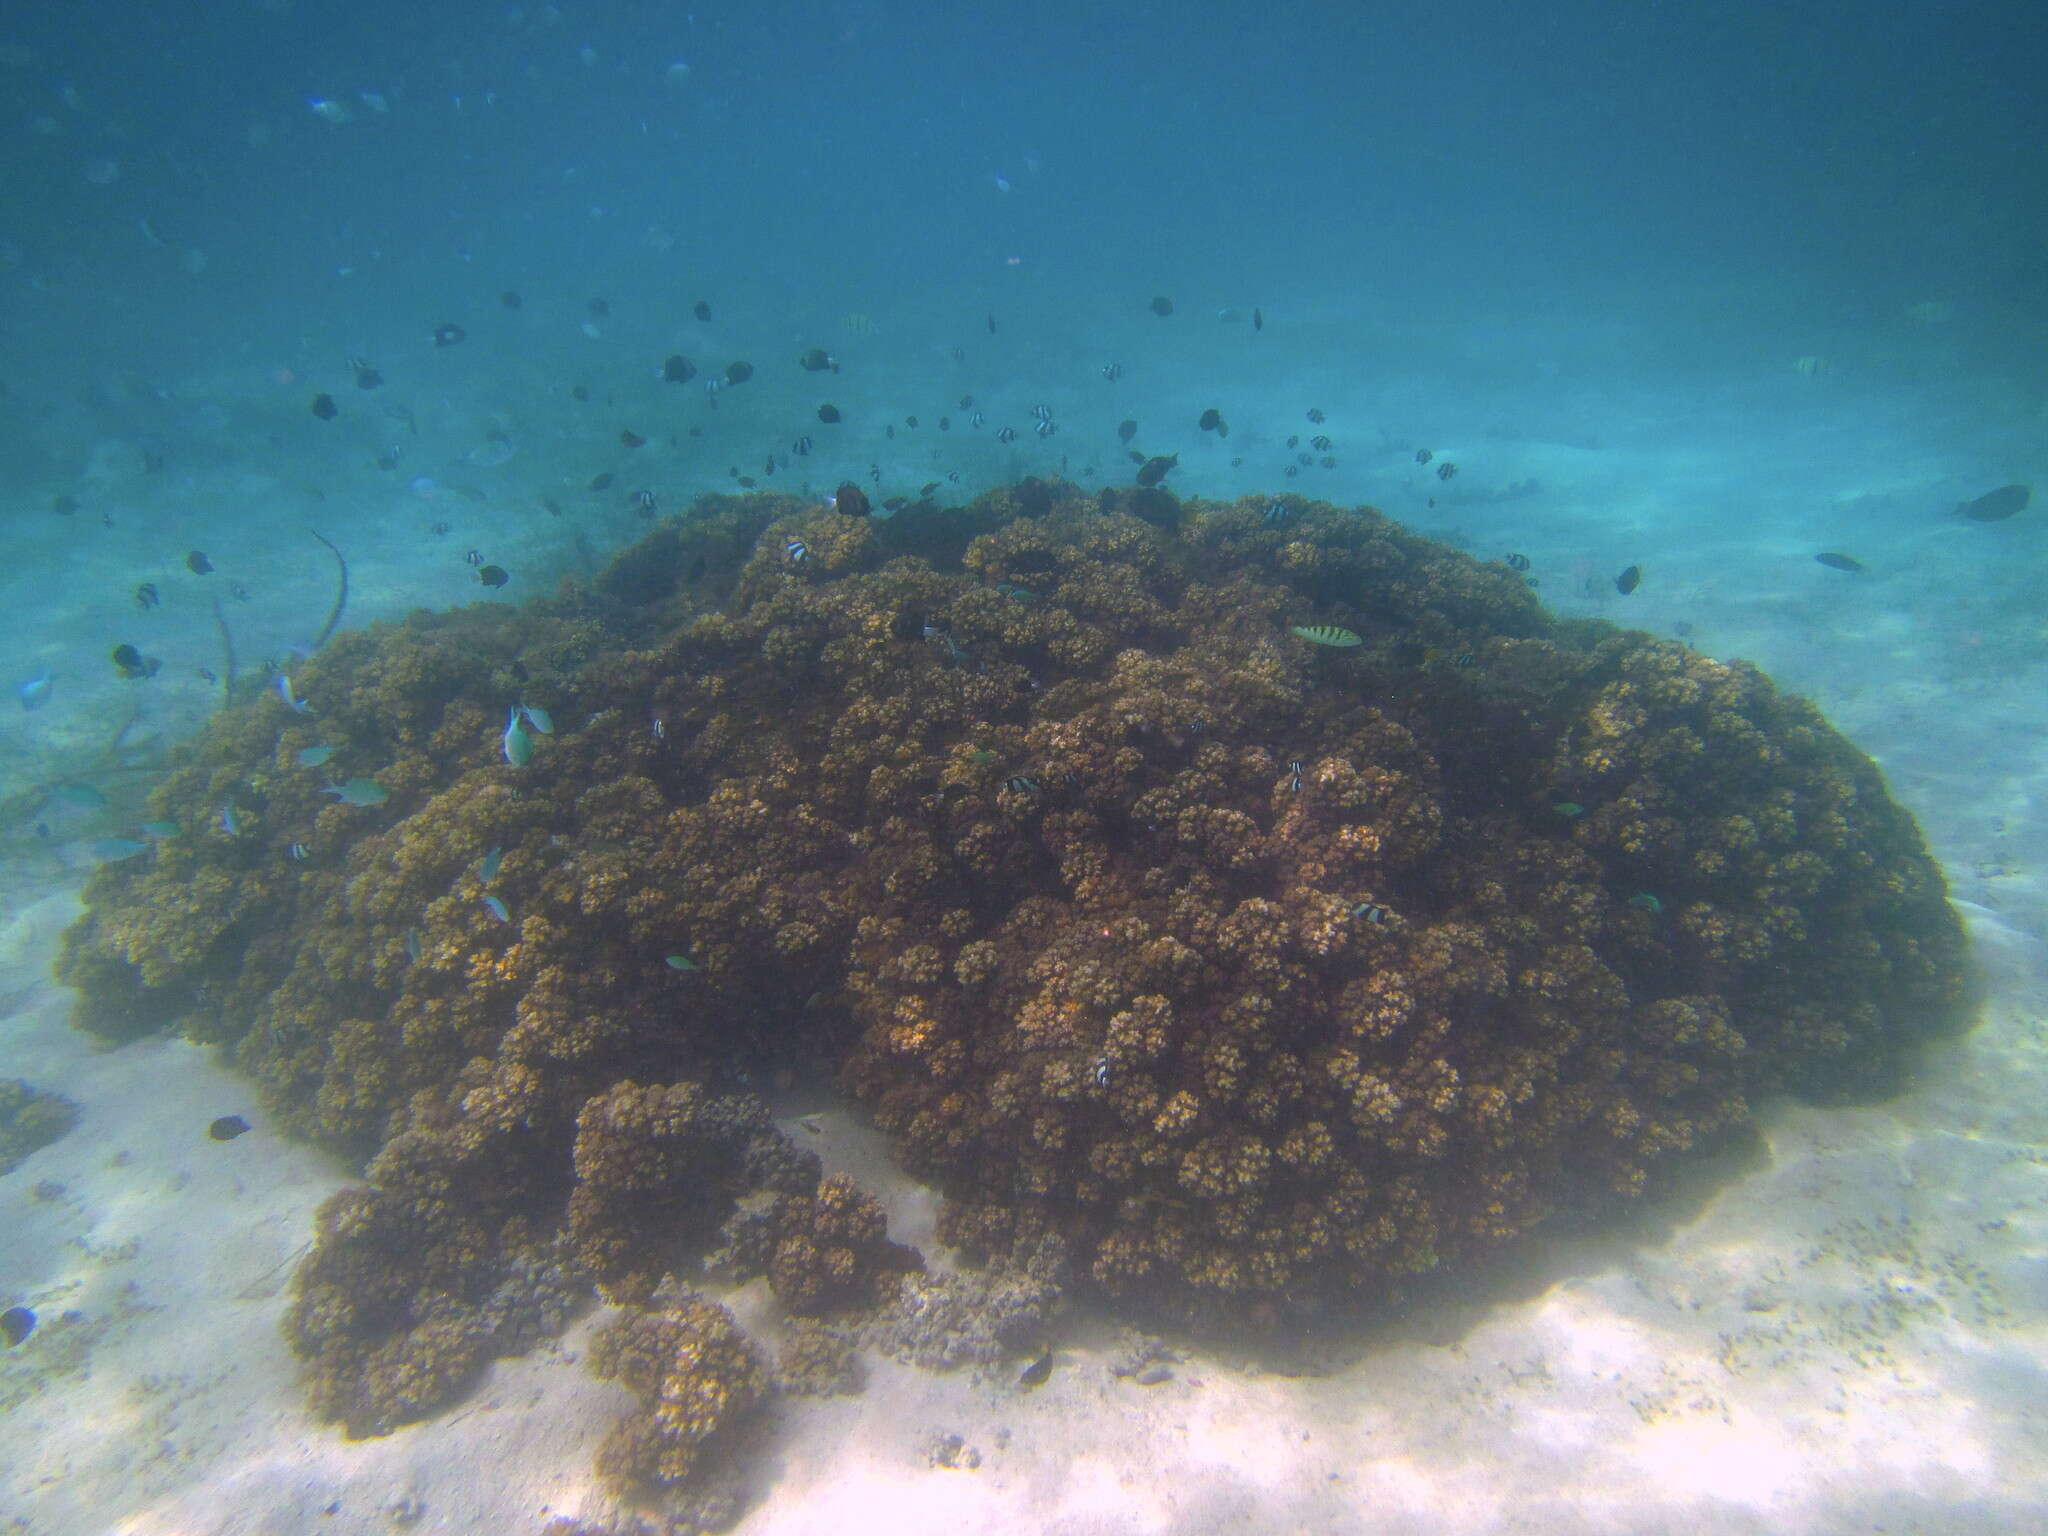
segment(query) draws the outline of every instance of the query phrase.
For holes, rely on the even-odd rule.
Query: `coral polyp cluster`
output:
[[[231,1047],[290,1126],[369,1156],[368,1184],[327,1211],[291,1323],[323,1410],[373,1430],[443,1402],[499,1343],[492,1298],[552,1258],[638,1308],[718,1236],[799,1315],[875,1303],[914,1267],[869,1207],[780,1138],[745,1085],[787,1075],[844,1083],[946,1199],[942,1235],[981,1257],[1037,1252],[1050,1233],[1104,1293],[1192,1318],[1227,1317],[1257,1298],[1373,1297],[1437,1265],[1471,1263],[1562,1210],[1597,1210],[1640,1193],[1663,1164],[1746,1119],[1758,1094],[1880,1092],[1965,1002],[1962,935],[1916,830],[1862,754],[1758,672],[1639,634],[1546,615],[1518,574],[1413,536],[1368,509],[1187,502],[1026,482],[959,510],[859,521],[784,499],[713,500],[657,530],[587,590],[344,635],[293,678],[311,720],[271,697],[221,718],[156,793],[157,812],[192,830],[94,876],[64,959],[85,1026],[119,1034],[154,1016]],[[503,722],[521,704],[553,718],[515,763]],[[647,1429],[624,1460],[666,1468],[688,1443]],[[373,806],[321,791],[360,775],[390,791]],[[322,773],[298,762],[316,738],[339,749]]]

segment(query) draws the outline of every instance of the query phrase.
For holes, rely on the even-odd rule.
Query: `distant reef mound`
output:
[[[322,1413],[373,1434],[450,1402],[485,1361],[546,1335],[593,1287],[630,1308],[600,1353],[648,1403],[606,1453],[621,1474],[663,1480],[716,1458],[725,1419],[763,1396],[764,1368],[726,1315],[678,1290],[710,1250],[767,1279],[791,1315],[832,1319],[881,1305],[918,1258],[887,1239],[878,1207],[779,1133],[756,1092],[769,1084],[834,1083],[865,1105],[909,1169],[944,1192],[943,1238],[994,1265],[1061,1246],[1069,1282],[1133,1309],[1199,1323],[1372,1302],[1426,1271],[1477,1265],[1550,1218],[1612,1210],[1779,1091],[1833,1100],[1888,1092],[1920,1043],[1966,1012],[1965,942],[1916,827],[1861,752],[1761,673],[1646,635],[1546,614],[1520,573],[1413,535],[1377,513],[1288,498],[1223,504],[1030,480],[959,507],[860,519],[786,496],[710,497],[555,597],[413,617],[340,637],[291,675],[303,714],[273,692],[221,713],[153,794],[151,813],[183,830],[93,875],[60,963],[84,1029],[113,1040],[168,1026],[229,1049],[283,1127],[363,1159],[366,1181],[325,1208],[286,1324]]]

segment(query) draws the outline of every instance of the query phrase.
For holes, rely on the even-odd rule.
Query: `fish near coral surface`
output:
[[[757,1099],[713,1089],[787,1070],[837,1079],[863,1100],[905,1164],[941,1191],[943,1240],[998,1263],[1058,1232],[1079,1279],[1116,1303],[1219,1323],[1270,1297],[1297,1309],[1358,1307],[1433,1269],[1475,1269],[1544,1222],[1613,1210],[1677,1160],[1743,1127],[1759,1096],[1882,1093],[1967,1004],[1962,932],[1916,827],[1863,754],[1759,671],[1598,622],[1552,619],[1518,573],[1416,536],[1376,513],[1291,498],[1284,539],[1264,521],[1269,497],[1188,502],[1157,524],[1055,483],[993,490],[942,520],[851,518],[787,497],[715,496],[621,555],[584,598],[472,607],[342,636],[306,665],[324,723],[403,793],[401,817],[337,813],[304,772],[276,773],[277,729],[298,723],[269,702],[219,711],[150,808],[204,826],[226,782],[266,784],[265,827],[319,827],[319,859],[254,858],[250,838],[183,837],[93,871],[61,962],[84,1028],[122,1039],[174,1016],[260,1079],[268,1123],[369,1158],[369,1181],[325,1210],[286,1325],[319,1412],[365,1434],[435,1411],[520,1338],[495,1332],[486,1300],[560,1250],[628,1308],[649,1306],[667,1270],[711,1240],[762,1166],[807,1214],[759,1240],[784,1293],[816,1296],[822,1276],[890,1272],[876,1216],[847,1202],[812,1208],[818,1173],[772,1139]],[[575,729],[507,775],[525,732],[507,689],[545,696]],[[473,863],[490,846],[511,849],[491,890],[521,922],[479,921]]]

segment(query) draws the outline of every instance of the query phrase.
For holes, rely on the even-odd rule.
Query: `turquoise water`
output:
[[[280,1145],[255,1218],[195,1241],[237,1191],[148,1111],[227,1114],[234,1086],[188,1048],[150,1041],[106,1059],[67,1039],[46,971],[68,893],[134,817],[164,748],[217,709],[229,660],[247,678],[318,640],[347,554],[346,624],[551,592],[703,494],[746,488],[961,501],[1025,474],[1127,486],[1141,455],[1178,455],[1169,489],[1215,499],[1292,494],[1373,507],[1485,559],[1525,556],[1543,601],[1755,661],[1871,751],[1945,866],[1989,977],[1984,1028],[1931,1065],[1905,1106],[1772,1120],[1773,1166],[1624,1260],[1602,1245],[1556,1256],[1559,1290],[1500,1304],[1458,1365],[1427,1341],[1290,1396],[1238,1360],[1198,1362],[1229,1409],[1089,1396],[928,1400],[890,1377],[865,1408],[783,1420],[787,1504],[762,1472],[743,1529],[796,1529],[816,1512],[910,1529],[1404,1530],[1431,1518],[1461,1529],[1863,1529],[1905,1509],[1927,1530],[1997,1529],[2042,1507],[2040,1458],[2009,1430],[2041,1383],[2038,1156],[2042,685],[2048,665],[2038,507],[1996,523],[1956,518],[1957,505],[2048,469],[2040,20],[2003,7],[1251,6],[348,6],[100,4],[0,19],[1,628],[10,688],[47,678],[0,733],[0,840],[13,935],[0,1067],[82,1103],[81,1128],[1,1179],[0,1302],[74,1309],[107,1340],[89,1373],[9,1351],[8,1422],[74,1426],[6,1475],[5,1510],[29,1531],[288,1528],[310,1465],[368,1530],[408,1497],[449,1530],[541,1516],[474,1490],[449,1469],[496,1453],[587,1519],[589,1446],[568,1429],[480,1444],[433,1425],[350,1464],[334,1432],[304,1421],[258,1280],[289,1259],[343,1169]],[[977,1434],[991,1471],[935,1494],[915,1438],[887,1453],[886,1422]],[[1354,1487],[1301,1459],[1295,1433],[1343,1435]],[[1905,1319],[1874,1357],[1845,1321],[1863,1305]],[[1108,1418],[1141,1411],[1210,1428],[1109,1438]],[[1904,1445],[1913,1470],[1874,1492],[1843,1480]],[[1674,1342],[1658,1375],[1663,1316],[1728,1313]],[[1041,1459],[994,1478],[1012,1418]],[[1880,1216],[1919,1223],[1919,1248],[1862,1239]],[[1094,1450],[1095,1481],[1061,1479],[1053,1446]],[[1114,1323],[1091,1318],[1072,1337],[1109,1361]],[[888,1178],[851,1124],[833,1144]],[[604,1423],[580,1397],[542,1425]],[[126,678],[109,658],[123,644],[153,666]],[[159,1404],[205,1403],[173,1434]]]

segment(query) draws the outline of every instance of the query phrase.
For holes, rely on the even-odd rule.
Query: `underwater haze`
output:
[[[441,4],[89,0],[0,13],[0,677],[0,1388],[0,1515],[26,1536],[280,1531],[785,1532],[2006,1532],[2048,1521],[2048,884],[2048,556],[2031,490],[2048,469],[2048,20],[1993,3],[1662,4]]]

